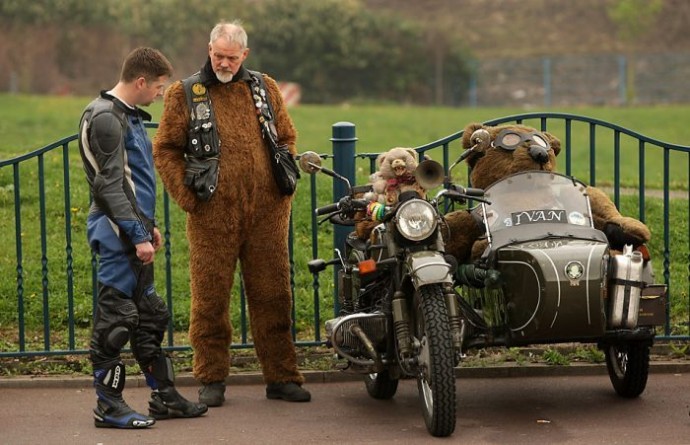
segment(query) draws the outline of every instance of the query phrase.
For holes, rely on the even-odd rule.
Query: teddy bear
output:
[[[377,159],[378,170],[373,174],[370,180],[377,201],[388,206],[392,206],[398,202],[398,197],[400,193],[408,190],[414,190],[424,196],[425,192],[417,183],[414,174],[418,164],[416,150],[409,148],[395,147],[386,152],[380,154]]]
[[[471,169],[470,180],[472,187],[485,189],[495,182],[514,173],[531,170],[556,171],[556,158],[561,149],[560,141],[552,134],[519,124],[511,124],[492,127],[472,122],[466,126],[463,132],[462,145],[466,150],[476,146],[466,159]],[[585,192],[589,195],[594,227],[605,234],[612,249],[622,251],[624,244],[631,244],[636,248],[649,241],[651,234],[647,226],[639,220],[621,215],[607,194],[595,187],[588,186]],[[447,230],[445,234],[446,252],[454,256],[461,264],[478,258],[486,248],[487,242],[483,237],[485,230],[471,210],[457,210],[445,215]]]
[[[378,155],[376,162],[377,171],[372,174],[369,181],[372,191],[364,194],[364,199],[382,204],[384,206],[394,206],[398,201],[399,195],[406,191],[414,190],[421,196],[426,196],[426,191],[417,182],[414,174],[418,164],[417,152],[413,148],[395,147]],[[362,212],[355,216],[358,221],[356,229],[357,236],[361,239],[367,239],[374,227],[380,223],[375,216]],[[372,204],[371,208],[377,207]]]

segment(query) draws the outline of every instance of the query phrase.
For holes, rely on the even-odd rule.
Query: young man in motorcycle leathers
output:
[[[85,108],[80,124],[79,144],[84,168],[93,199],[87,220],[87,236],[92,250],[99,256],[98,279],[98,297],[90,348],[97,402],[94,414],[96,427],[145,428],[154,424],[156,419],[200,416],[207,411],[206,405],[191,403],[175,390],[172,363],[160,347],[169,318],[167,307],[154,288],[153,265],[155,250],[161,245],[161,235],[154,223],[155,213],[156,181],[152,156],[152,145],[144,126],[144,120],[150,120],[150,116],[136,106],[148,105],[161,96],[172,71],[169,61],[157,50],[150,48],[137,48],[128,55],[123,64],[120,82],[109,91],[103,92]],[[128,341],[152,391],[148,417],[130,408],[122,397],[125,380],[125,367],[119,354]]]

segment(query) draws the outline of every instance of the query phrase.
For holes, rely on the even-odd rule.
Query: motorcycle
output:
[[[433,436],[450,436],[455,429],[456,415],[455,367],[460,363],[462,338],[466,335],[452,278],[458,262],[444,252],[441,231],[442,215],[437,204],[441,198],[460,203],[472,198],[481,200],[482,190],[454,186],[444,188],[430,201],[413,190],[401,193],[397,203],[378,210],[380,224],[374,228],[372,239],[364,240],[351,233],[342,251],[336,248],[337,257],[331,260],[315,259],[308,263],[310,273],[317,274],[333,263],[341,265],[338,274],[340,311],[339,316],[326,322],[327,343],[344,360],[346,371],[362,374],[369,396],[378,399],[390,399],[396,394],[399,379],[416,378],[426,427]],[[372,203],[359,197],[365,189],[351,186],[347,179],[322,166],[318,154],[306,151],[300,158],[300,166],[307,174],[322,172],[347,184],[348,194],[335,203],[316,209],[317,215],[327,215],[325,219],[334,224],[352,225],[358,215]],[[429,189],[440,185],[444,178],[442,166],[434,161],[422,161],[414,173],[418,183]]]
[[[627,398],[637,397],[646,387],[650,352],[656,328],[666,322],[665,298],[666,286],[655,284],[651,263],[642,252],[625,245],[623,252],[614,252],[603,232],[595,229],[585,184],[571,177],[553,172],[532,171],[518,173],[498,181],[485,190],[460,187],[449,180],[451,170],[488,139],[488,133],[472,135],[475,145],[461,154],[445,176],[442,165],[429,160],[420,163],[414,176],[428,190],[444,185],[432,200],[411,192],[401,193],[398,203],[384,210],[370,240],[362,240],[352,232],[333,260],[316,259],[309,262],[309,269],[314,275],[338,263],[338,298],[341,305],[339,316],[326,322],[327,343],[345,363],[344,370],[362,374],[370,397],[390,400],[396,393],[399,379],[416,378],[427,431],[434,436],[450,436],[456,425],[455,368],[470,349],[575,342],[596,344],[604,352],[608,373],[616,393]],[[479,204],[471,210],[485,228],[484,247],[479,259],[463,265],[444,253],[442,208],[475,201]],[[333,224],[351,225],[371,203],[360,197],[365,189],[350,186],[349,180],[320,165],[320,156],[309,151],[301,156],[300,167],[308,173],[322,172],[347,184],[348,194],[337,202],[315,210]]]

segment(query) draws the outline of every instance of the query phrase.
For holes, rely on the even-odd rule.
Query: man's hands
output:
[[[135,245],[137,257],[141,260],[144,265],[150,264],[154,262],[155,252],[161,247],[162,243],[162,238],[160,232],[158,228],[154,227],[153,232],[153,237],[152,241],[146,241]]]

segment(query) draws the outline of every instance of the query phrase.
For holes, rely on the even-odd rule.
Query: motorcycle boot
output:
[[[172,363],[170,358],[163,355],[157,358],[146,370],[144,374],[148,385],[153,389],[149,403],[149,415],[155,419],[160,420],[172,418],[189,418],[198,417],[206,413],[208,409],[207,405],[200,403],[195,403],[191,402],[182,396],[174,387],[174,372],[172,367]]]
[[[94,411],[94,421],[96,427],[107,428],[137,429],[142,428],[147,428],[155,423],[155,419],[139,413],[131,409],[124,400],[122,396],[122,392],[125,384],[125,368],[123,363],[119,362],[114,366],[109,369],[100,369],[94,370],[94,385],[96,389],[97,399],[97,405]]]

